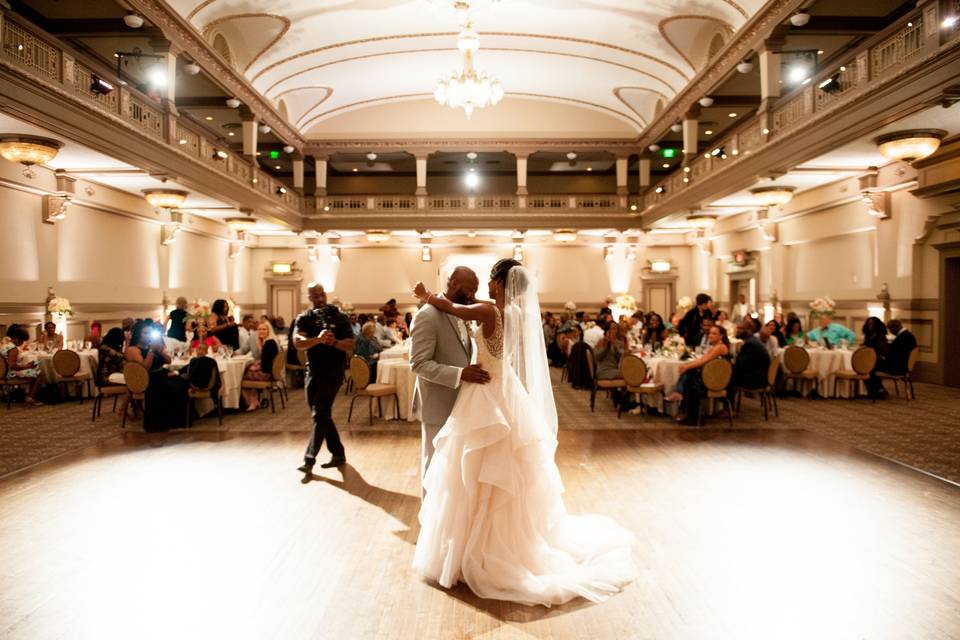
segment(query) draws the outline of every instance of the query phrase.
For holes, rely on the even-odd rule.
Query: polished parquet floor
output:
[[[635,533],[639,578],[621,593],[599,605],[578,601],[553,609],[479,600],[462,585],[448,592],[422,580],[409,571],[417,531],[419,438],[413,431],[355,431],[344,436],[350,465],[305,479],[294,470],[304,442],[302,433],[181,432],[158,436],[130,433],[0,479],[0,637],[14,639],[90,638],[413,639],[426,638],[651,639],[846,638],[943,640],[960,637],[960,488],[809,432],[794,430],[563,430],[557,455],[570,511],[610,514]]]

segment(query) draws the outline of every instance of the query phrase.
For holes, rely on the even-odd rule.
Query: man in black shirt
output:
[[[314,426],[313,433],[304,456],[304,463],[298,470],[311,474],[319,450],[325,440],[332,457],[329,462],[320,465],[324,468],[337,467],[346,463],[345,452],[331,414],[333,402],[343,381],[348,354],[352,354],[354,349],[354,335],[348,318],[335,307],[327,304],[327,297],[323,286],[318,283],[311,283],[308,287],[308,294],[313,307],[296,318],[293,348],[306,349],[308,361],[305,387],[307,401],[310,406]]]
[[[710,306],[712,299],[708,294],[700,293],[696,297],[696,306],[688,311],[676,328],[678,333],[683,337],[687,346],[692,348],[696,347],[701,335],[702,329],[702,323],[705,318],[713,318]]]

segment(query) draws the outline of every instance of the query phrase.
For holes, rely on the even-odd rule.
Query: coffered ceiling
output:
[[[471,118],[435,104],[431,95],[438,77],[457,66],[456,37],[460,22],[451,0],[202,0],[169,0],[169,4],[211,41],[227,42],[232,63],[306,135],[317,138],[383,136],[433,133],[491,136],[534,131],[539,135],[569,137],[573,125],[582,136],[633,137],[654,117],[658,103],[665,106],[706,62],[712,45],[726,40],[764,4],[764,0],[475,0],[471,12],[480,40],[478,66],[500,79],[506,95],[502,103]]]

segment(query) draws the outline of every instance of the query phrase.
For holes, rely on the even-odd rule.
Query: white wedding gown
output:
[[[580,596],[595,602],[605,600],[633,578],[632,535],[611,519],[600,515],[568,516],[562,499],[563,485],[554,458],[557,443],[554,433],[537,425],[540,412],[533,402],[525,402],[512,411],[502,385],[502,376],[513,376],[508,384],[522,384],[509,367],[500,366],[503,349],[503,321],[498,310],[496,332],[489,341],[478,332],[478,363],[492,376],[489,384],[463,384],[452,413],[435,439],[435,452],[424,479],[425,496],[419,515],[421,528],[414,556],[413,569],[447,588],[463,580],[479,597],[513,601],[529,605],[558,605]]]

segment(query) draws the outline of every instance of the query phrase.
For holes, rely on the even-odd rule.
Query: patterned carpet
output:
[[[899,462],[960,484],[960,389],[917,383],[917,402],[908,402],[894,397],[874,404],[866,400],[805,400],[791,397],[779,399],[780,417],[764,422],[758,401],[744,398],[741,415],[734,418],[734,429],[800,429],[812,431],[868,452]],[[0,408],[0,451],[0,476],[119,435],[119,419],[109,413],[109,405],[105,405],[103,415],[94,423],[90,421],[91,402],[74,403],[32,408],[15,404],[11,410]],[[589,411],[589,393],[558,384],[558,375],[554,370],[555,390],[561,429],[697,429],[679,426],[668,417],[623,415],[619,421],[611,402],[602,395],[598,396],[595,413]],[[272,415],[268,409],[249,414],[227,415],[221,428],[214,417],[196,421],[193,430],[244,432],[307,432],[311,427],[302,389],[291,390],[289,407]],[[376,431],[419,430],[419,424],[375,419],[372,426],[367,425],[366,402],[358,401],[351,424],[347,422],[348,398],[341,393],[335,405],[334,417],[341,430]],[[712,419],[705,423],[712,427],[726,427],[726,420]],[[139,423],[128,423],[128,429],[140,429]]]

